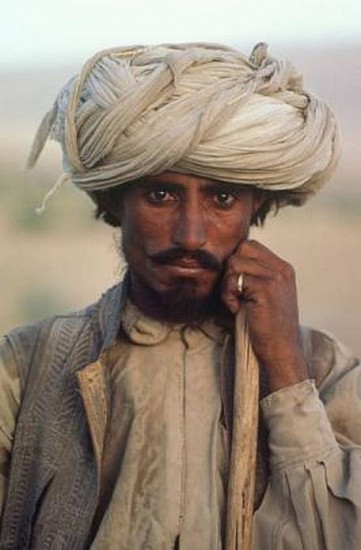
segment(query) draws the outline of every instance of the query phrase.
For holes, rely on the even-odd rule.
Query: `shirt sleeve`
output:
[[[15,357],[12,348],[5,337],[0,340],[0,509],[1,511],[6,491],[7,479],[10,462],[13,440],[15,430],[16,420],[20,404],[20,383],[18,369]]]
[[[327,350],[334,349],[328,355],[328,366],[322,365],[324,375],[319,379],[319,388],[310,380],[279,390],[267,396],[261,403],[262,412],[269,431],[269,443],[271,476],[263,502],[254,517],[253,540],[253,550],[338,550],[342,548],[353,550],[360,548],[361,530],[361,366],[345,352],[344,348],[325,334]]]

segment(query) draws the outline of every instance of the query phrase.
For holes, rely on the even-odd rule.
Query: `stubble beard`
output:
[[[198,324],[210,318],[217,316],[221,308],[220,287],[218,281],[208,295],[199,295],[198,285],[196,280],[191,279],[179,278],[172,281],[172,288],[168,290],[159,292],[148,285],[143,283],[143,288],[147,294],[147,299],[142,301],[142,308],[145,313],[159,320],[171,323]]]

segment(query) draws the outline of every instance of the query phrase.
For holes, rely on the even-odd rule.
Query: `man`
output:
[[[34,164],[50,132],[62,145],[66,177],[90,194],[97,207],[97,216],[122,229],[122,249],[129,268],[125,280],[84,311],[55,318],[11,332],[1,347],[1,492],[3,503],[0,548],[107,549],[219,549],[225,546],[227,484],[232,437],[234,372],[236,363],[234,318],[241,309],[246,312],[250,341],[260,366],[261,416],[257,462],[252,549],[357,549],[361,539],[361,441],[360,366],[340,345],[326,334],[298,326],[295,276],[291,266],[260,244],[248,239],[250,225],[263,222],[270,210],[289,204],[301,205],[331,174],[337,157],[337,127],[327,106],[303,90],[302,81],[291,65],[269,57],[263,44],[256,46],[249,60],[235,50],[217,45],[190,44],[112,49],[94,56],[61,92],[38,132],[29,163]]]

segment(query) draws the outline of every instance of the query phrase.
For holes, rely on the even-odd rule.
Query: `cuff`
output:
[[[313,381],[306,380],[304,381],[276,391],[270,394],[261,401],[261,407],[265,421],[269,431],[270,464],[272,470],[299,464],[309,459],[320,459],[339,449],[328,418]]]

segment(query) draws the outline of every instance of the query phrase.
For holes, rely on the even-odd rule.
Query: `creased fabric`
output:
[[[361,442],[360,401],[343,401],[343,394],[348,375],[344,379],[339,380],[337,394],[330,401],[331,409],[336,402],[340,409],[348,410],[350,419],[355,418],[359,425],[353,434],[353,443],[341,444],[338,436],[334,434],[328,416],[328,402],[324,408],[313,382],[309,380],[275,392],[262,401],[262,411],[270,431],[271,475],[269,486],[261,506],[254,515],[253,538],[253,550],[305,550],[337,550],[344,548],[355,550],[359,548],[361,539]],[[352,403],[352,412],[348,407]]]
[[[208,43],[166,44],[155,46],[120,47],[100,52],[86,62],[80,73],[69,81],[59,94],[52,108],[45,117],[37,133],[29,160],[29,166],[35,163],[49,135],[62,145],[65,174],[75,185],[88,191],[102,190],[149,175],[169,170],[277,191],[287,189],[295,190],[298,203],[304,202],[332,174],[338,155],[338,132],[334,117],[328,106],[303,88],[302,78],[291,63],[268,56],[266,44],[258,44],[248,59],[235,49]]]
[[[212,322],[192,327],[182,326],[170,327],[148,318],[128,302],[124,312],[119,342],[102,358],[111,389],[111,417],[107,431],[102,474],[104,490],[101,490],[96,523],[100,522],[90,549],[95,550],[138,550],[149,548],[169,550],[179,535],[181,547],[214,550],[219,550],[222,546],[228,454],[227,438],[221,421],[220,359],[225,332]]]

